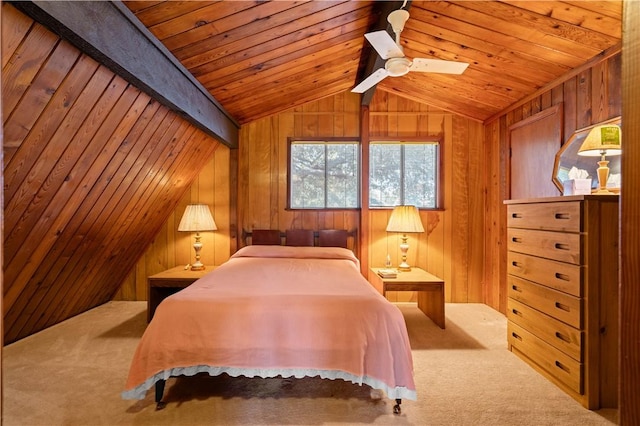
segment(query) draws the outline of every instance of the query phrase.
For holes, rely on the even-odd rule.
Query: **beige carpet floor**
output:
[[[401,415],[392,414],[393,401],[385,398],[378,400],[372,399],[368,388],[339,381],[312,379],[255,379],[220,377],[203,377],[170,379],[165,390],[166,409],[156,412],[152,392],[143,401],[128,401],[120,398],[133,352],[146,324],[146,302],[111,302],[6,347],[3,351],[3,425],[334,425],[357,424],[395,425],[609,425],[617,423],[617,410],[588,411],[506,349],[506,321],[503,315],[482,304],[446,304],[447,329],[441,330],[411,304],[398,304],[405,317],[410,335],[418,393],[418,401],[403,401]]]

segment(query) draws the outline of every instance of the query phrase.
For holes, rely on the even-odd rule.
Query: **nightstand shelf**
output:
[[[147,317],[148,323],[152,319],[156,309],[163,299],[187,287],[207,273],[215,269],[215,266],[206,266],[204,270],[196,271],[192,271],[181,266],[175,267],[148,277],[148,294],[147,303],[148,301]]]
[[[387,291],[415,291],[418,295],[418,307],[422,311],[440,327],[445,329],[445,305],[444,282],[443,280],[417,267],[412,267],[410,271],[402,271],[398,273],[396,278],[382,278],[377,273],[380,268],[371,268],[373,285],[385,297]]]

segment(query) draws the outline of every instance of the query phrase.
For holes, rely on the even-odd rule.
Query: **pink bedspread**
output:
[[[238,251],[230,260],[185,289],[165,299],[158,307],[138,346],[132,362],[123,399],[142,399],[156,381],[179,375],[192,375],[203,372],[213,375],[227,373],[232,376],[261,377],[292,377],[318,376],[329,379],[338,378],[382,390],[391,398],[416,399],[411,351],[404,318],[399,310],[380,295],[360,274],[358,261],[351,251],[342,248],[324,247],[248,246]]]

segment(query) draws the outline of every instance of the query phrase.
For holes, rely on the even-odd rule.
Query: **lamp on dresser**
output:
[[[591,129],[581,146],[577,155],[586,156],[601,156],[601,160],[597,162],[599,166],[597,170],[599,185],[596,194],[612,194],[607,188],[607,184],[609,173],[608,161],[606,160],[605,156],[621,155],[621,131],[620,127],[614,124],[598,125]]]
[[[424,232],[418,209],[414,206],[410,205],[401,205],[395,207],[390,217],[386,230],[388,232],[402,233],[400,248],[402,255],[402,261],[398,267],[398,270],[403,271],[408,271],[412,269],[407,262],[407,253],[409,247],[407,233],[419,233]]]
[[[207,204],[193,204],[187,206],[178,227],[178,231],[185,232],[196,232],[194,245],[195,253],[195,261],[191,266],[191,270],[196,271],[205,269],[204,265],[200,260],[200,252],[203,244],[200,241],[200,232],[207,231],[215,231],[217,228],[209,208]]]

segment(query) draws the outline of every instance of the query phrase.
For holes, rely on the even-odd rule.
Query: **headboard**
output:
[[[315,238],[313,230],[300,229],[290,229],[285,231],[285,245],[290,246],[315,246]]]
[[[280,231],[276,230],[256,229],[250,236],[252,240],[252,245],[281,245],[281,238]]]
[[[251,231],[243,231],[243,239],[244,245],[277,245],[300,246],[339,247],[349,248],[357,254],[357,231],[349,231],[342,229],[331,229],[315,231],[306,229],[289,229],[284,232],[278,230],[264,229],[255,229]]]

